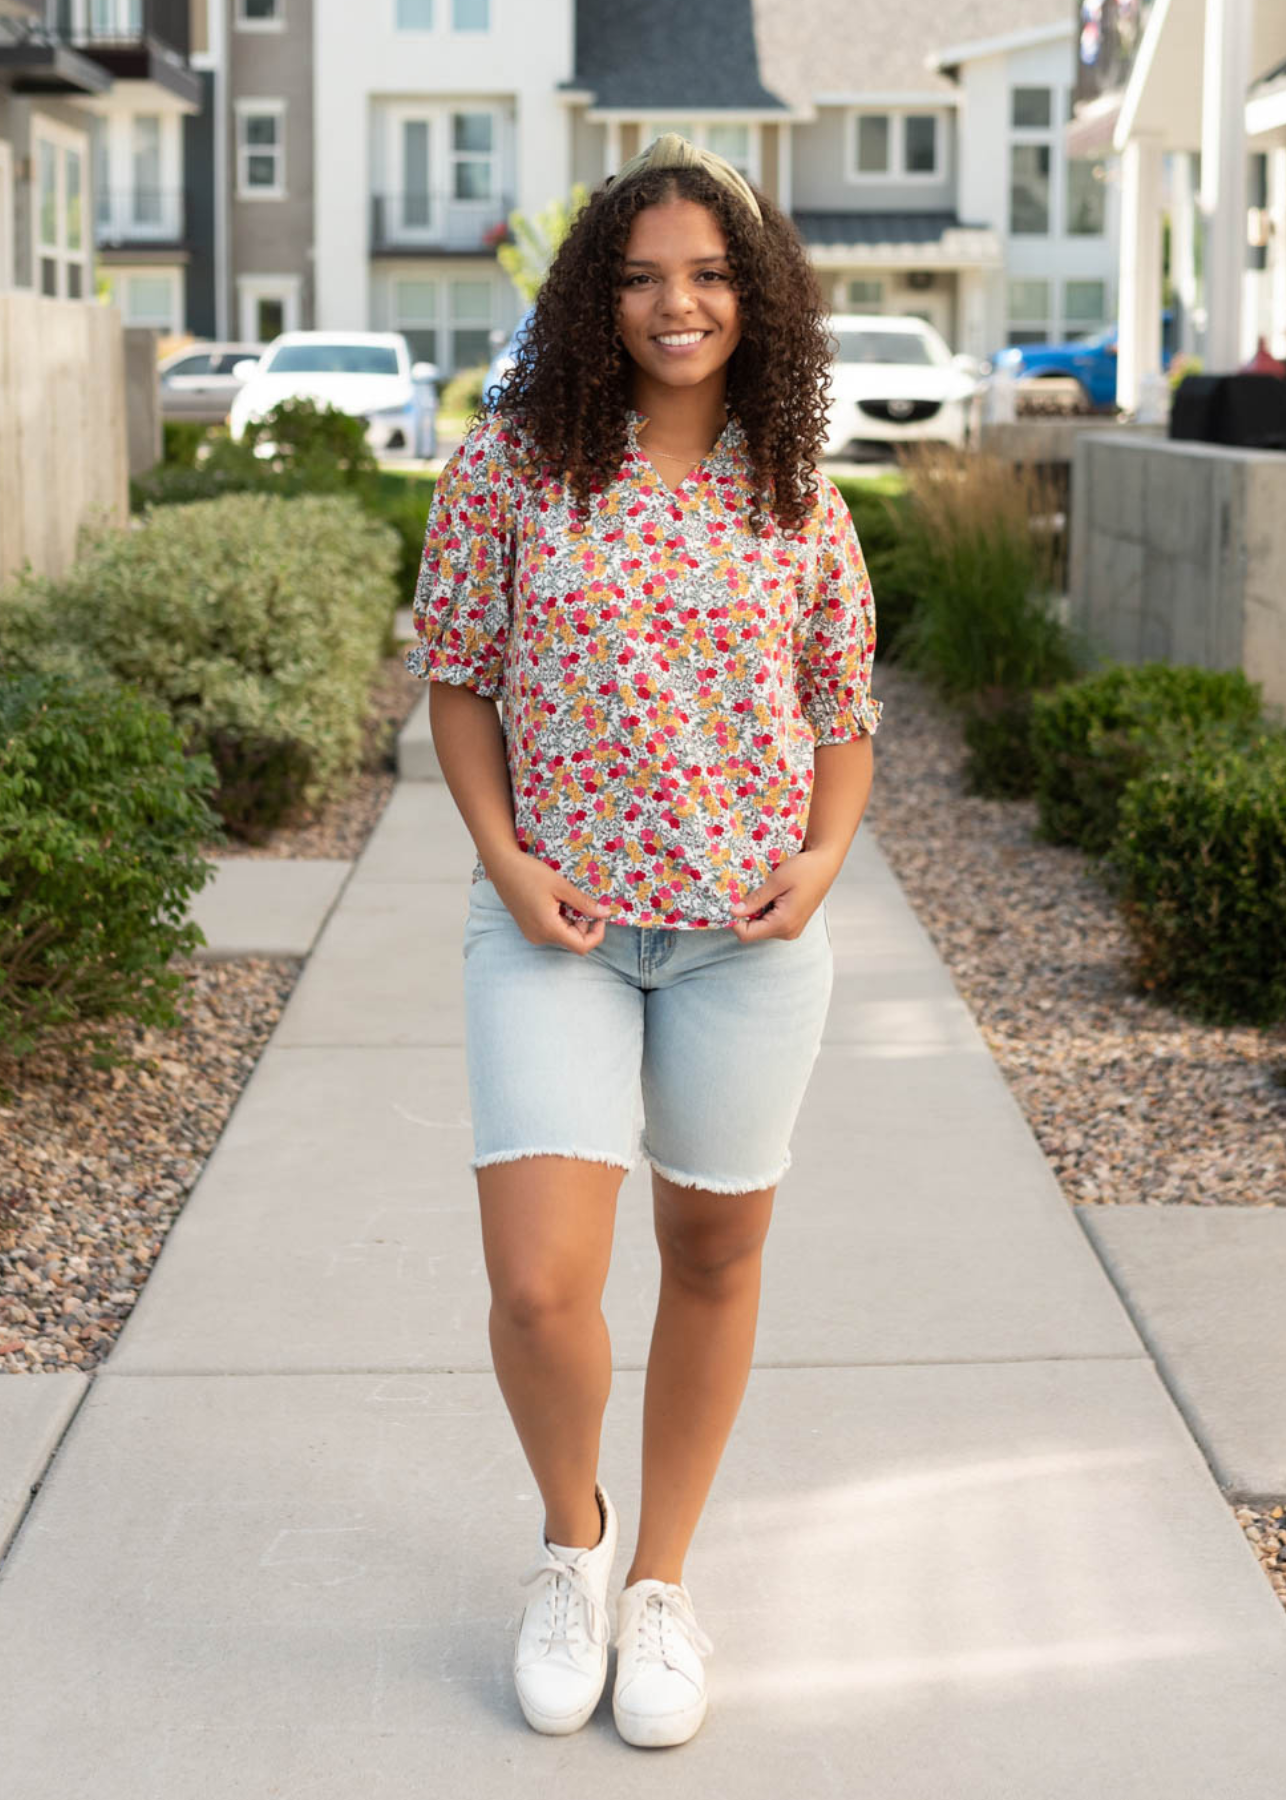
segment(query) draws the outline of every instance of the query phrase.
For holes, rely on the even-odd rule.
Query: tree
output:
[[[497,246],[497,258],[527,304],[533,301],[556,253],[577,215],[590,197],[585,183],[573,184],[570,200],[554,200],[531,218],[519,210],[509,213],[509,225],[515,241]]]

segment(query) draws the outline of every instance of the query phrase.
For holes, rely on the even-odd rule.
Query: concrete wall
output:
[[[128,469],[132,477],[154,467],[162,457],[163,437],[158,368],[159,332],[151,328],[129,327],[124,330]]]
[[[1262,683],[1265,706],[1286,717],[1286,454],[1090,431],[1079,436],[1075,450],[1069,595],[1072,621],[1090,632],[1103,655],[1129,663],[1157,660],[1220,669],[1242,668],[1250,679]]]
[[[124,526],[128,513],[124,338],[120,313],[114,308],[14,292],[0,295],[0,580],[16,572],[29,560],[36,572],[60,576],[74,559],[79,528],[97,517]]]

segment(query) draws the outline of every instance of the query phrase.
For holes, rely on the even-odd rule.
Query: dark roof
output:
[[[839,212],[805,210],[793,212],[792,217],[804,241],[818,247],[884,243],[929,244],[939,242],[947,230],[959,228],[962,223],[955,213],[944,211],[879,211]]]
[[[622,4],[622,0],[577,0],[574,78],[560,86],[588,89],[601,107],[662,108],[786,110],[781,97],[765,88],[760,78],[751,0],[719,0],[718,4],[693,4],[693,0],[649,0],[647,5]]]

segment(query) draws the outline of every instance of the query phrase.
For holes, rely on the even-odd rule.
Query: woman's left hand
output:
[[[784,860],[761,885],[733,906],[734,917],[731,927],[744,943],[772,937],[791,939],[799,937],[815,911],[822,903],[838,871],[833,859],[819,851],[803,851]],[[750,916],[766,909],[762,918]]]

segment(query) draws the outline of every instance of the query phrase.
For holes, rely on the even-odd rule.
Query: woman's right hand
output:
[[[599,946],[603,940],[609,903],[588,896],[538,858],[520,850],[487,874],[526,940],[536,944],[551,943],[583,955]],[[564,905],[572,916],[563,913]]]

